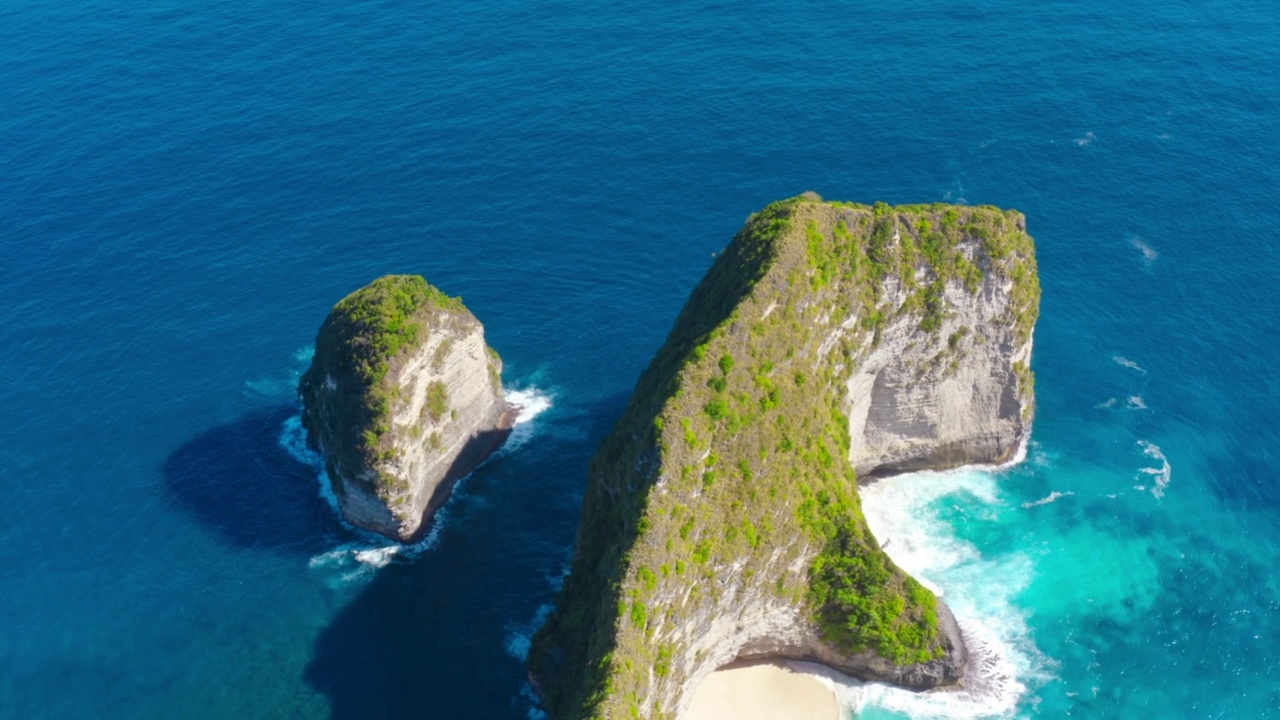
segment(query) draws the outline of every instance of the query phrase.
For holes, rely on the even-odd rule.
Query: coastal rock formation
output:
[[[505,402],[500,381],[501,359],[485,344],[482,326],[457,298],[449,297],[418,276],[385,276],[337,302],[318,332],[314,359],[298,385],[303,405],[302,419],[310,443],[325,456],[328,474],[345,518],[351,523],[402,542],[412,541],[428,527],[431,516],[443,505],[453,484],[499,448],[509,433],[516,412]]]
[[[663,346],[640,379],[629,406],[591,464],[574,559],[553,613],[535,637],[527,664],[542,701],[554,718],[676,718],[705,674],[736,659],[812,659],[857,677],[924,689],[963,683],[967,660],[963,639],[948,607],[885,556],[862,517],[856,477],[1009,459],[1029,432],[1034,406],[1029,358],[1040,297],[1033,246],[1021,214],[989,207],[864,205],[827,202],[810,194],[773,204],[751,218],[694,291]]]

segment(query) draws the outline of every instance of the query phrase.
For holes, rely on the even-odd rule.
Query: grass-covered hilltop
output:
[[[967,665],[963,641],[948,608],[886,557],[862,518],[856,476],[1007,460],[1029,432],[1034,403],[1029,359],[1040,294],[1033,246],[1020,213],[993,208],[940,205],[891,206],[825,202],[812,193],[773,204],[752,216],[695,289],[659,352],[641,377],[627,409],[591,464],[575,554],[555,610],[536,636],[527,662],[541,698],[554,718],[674,718],[705,674],[736,659],[772,657],[816,660],[856,676],[922,689],[961,682]]]
[[[349,522],[404,542],[422,533],[430,516],[446,499],[451,485],[500,445],[512,420],[500,384],[501,361],[485,343],[482,326],[457,298],[449,297],[419,276],[389,275],[378,279],[337,302],[319,330],[313,362],[300,381],[299,391],[304,407],[302,418],[310,442],[324,455],[333,489]]]

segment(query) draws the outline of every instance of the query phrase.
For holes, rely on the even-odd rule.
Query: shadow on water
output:
[[[166,459],[161,470],[171,499],[238,547],[270,549],[309,554],[331,545],[334,538],[348,534],[327,504],[319,495],[315,470],[295,460],[279,443],[284,420],[298,412],[293,405],[266,408],[205,432],[182,445]]]
[[[499,454],[468,477],[450,508],[437,546],[411,562],[396,562],[380,570],[318,637],[304,680],[329,699],[333,718],[493,718],[526,716],[529,700],[520,696],[526,679],[519,648],[532,632],[537,608],[553,600],[553,585],[566,567],[576,531],[588,461],[621,412],[626,398],[618,396],[581,410],[557,408],[536,421],[537,432],[524,446]]]

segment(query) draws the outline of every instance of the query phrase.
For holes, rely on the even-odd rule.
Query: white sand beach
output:
[[[835,694],[817,677],[794,671],[784,663],[733,664],[709,674],[695,691],[691,706],[678,720],[839,720],[839,709]]]

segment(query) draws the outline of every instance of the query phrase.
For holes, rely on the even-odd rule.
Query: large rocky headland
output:
[[[503,399],[500,358],[484,341],[483,327],[457,298],[449,297],[417,275],[384,276],[338,301],[320,328],[311,365],[300,380],[299,392],[303,405],[302,419],[309,441],[324,457],[329,477],[346,521],[404,543],[422,535],[454,484],[503,444],[517,411]]]
[[[866,525],[859,502],[858,479],[909,471],[1008,461],[1026,439],[1034,412],[1033,380],[1029,365],[1040,294],[1033,244],[1020,213],[993,208],[941,205],[890,206],[829,202],[811,193],[770,205],[750,218],[691,295],[663,346],[640,378],[627,408],[591,463],[574,558],[554,611],[534,639],[528,662],[532,682],[553,718],[674,718],[685,708],[702,677],[735,660],[768,658],[818,661],[853,676],[923,690],[963,684],[968,665],[964,640],[947,606],[892,563]]]

